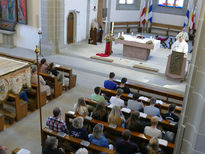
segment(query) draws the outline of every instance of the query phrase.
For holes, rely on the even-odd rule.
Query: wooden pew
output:
[[[101,88],[101,92],[105,94],[108,94],[114,96],[116,95],[116,91],[114,90],[110,90],[105,88]],[[160,109],[160,113],[162,109],[164,110],[168,110],[169,104],[165,104],[165,103],[161,105],[160,104],[156,104],[155,107],[158,107]],[[127,94],[123,93],[121,97],[122,99],[126,101],[130,99],[134,99],[132,97]],[[175,112],[177,113],[181,113],[182,108],[177,106]],[[150,104],[149,100],[147,101],[145,101],[139,100],[142,101],[144,105],[149,105]]]
[[[7,118],[12,122],[14,122],[14,120],[18,121],[20,120],[27,115],[27,112],[28,106],[27,102],[20,100],[19,95],[14,95],[16,94],[9,93],[8,96],[8,98],[12,100],[12,102],[5,101],[3,105],[3,106],[6,105],[7,107],[3,107],[0,112],[5,115],[5,118]],[[8,111],[8,107],[10,108],[13,110],[11,112],[9,108],[9,110]],[[13,111],[14,109],[14,112],[12,112]]]
[[[152,31],[152,29],[157,29],[158,30],[165,31],[167,36],[171,34],[168,32],[173,32],[180,33],[178,32],[182,31],[183,27],[181,26],[170,25],[158,23],[151,23],[151,25],[149,29],[148,28],[148,33],[151,33]]]
[[[126,29],[126,32],[129,33],[131,32],[131,29],[138,29],[140,26],[140,22],[114,22],[114,30],[117,29]],[[110,24],[111,26],[110,26],[112,30],[112,21]]]
[[[4,115],[0,113],[0,132],[4,130]]]
[[[42,72],[38,73],[46,80],[48,80],[53,84],[54,92],[54,97],[56,98],[62,94],[62,83],[58,82],[58,81],[57,77],[49,74],[41,73]]]
[[[120,135],[125,129],[126,128],[118,127],[114,128],[110,127],[108,123],[102,121],[96,120],[92,118],[92,120],[89,120],[84,117],[86,116],[82,116],[86,122],[88,122],[90,124],[95,125],[99,123],[102,123],[103,124],[105,129],[108,130],[115,131],[113,132],[118,132]],[[131,131],[131,134],[132,138],[137,139],[140,143],[141,141],[144,142],[150,142],[148,141],[152,138],[151,137],[141,133],[133,131]],[[82,115],[74,115],[70,113],[65,113],[65,121],[67,125],[69,122],[70,117],[72,119],[76,117],[80,116]],[[168,150],[169,152],[167,153],[172,153],[174,148],[174,144],[173,144],[169,142],[168,141],[167,147],[163,145],[161,145],[161,147]]]
[[[71,89],[75,87],[76,85],[77,75],[76,75],[72,73],[72,69],[70,68],[65,67],[63,66],[59,66],[61,67],[56,67],[57,70],[62,72],[65,73],[70,74],[68,75],[63,75],[68,78],[69,78],[69,89]]]
[[[38,90],[38,86],[36,84],[32,84],[32,89],[28,91],[27,90],[27,94],[29,98],[30,104],[29,103],[29,108],[32,112],[33,111],[39,108],[40,107],[39,104],[39,99]],[[41,92],[41,106],[44,106],[46,104],[47,100],[47,92],[45,91],[46,92]]]
[[[146,92],[151,94],[160,95],[158,96],[162,96],[166,99],[158,98],[159,99],[166,103],[171,104],[175,104],[181,106],[182,106],[182,104],[176,103],[168,100],[171,98],[171,99],[175,99],[179,101],[183,102],[184,96],[184,95],[179,94],[171,92],[168,92],[154,88],[147,86],[143,86],[139,84],[133,83],[128,82],[127,84],[126,82],[126,86],[133,89],[136,89],[139,94],[142,92]],[[121,82],[118,80],[114,80],[114,82],[116,82],[119,86]],[[149,97],[149,96],[143,94],[144,96]]]
[[[46,126],[45,128],[42,129],[42,147],[46,146],[45,145],[45,142],[48,135],[50,136],[54,136],[54,137],[58,138],[58,140],[62,141],[66,141],[70,143],[74,143],[82,147],[84,146],[82,144],[81,146],[82,139],[80,139],[67,135],[63,137],[58,135],[58,133],[54,131],[49,130]],[[113,154],[116,152],[112,150],[110,150],[107,148],[98,146],[91,143],[90,144],[87,148],[86,146],[86,148],[92,151],[103,152],[105,152],[109,154]]]
[[[161,125],[163,127],[167,128],[171,128],[173,130],[175,126],[176,125],[174,125],[170,122],[166,120],[161,119],[163,120],[159,121],[159,125]],[[90,105],[96,107],[97,105],[99,103],[88,98],[86,98],[85,101],[87,105]],[[148,115],[147,116],[146,118],[143,117],[139,117],[144,120],[149,121],[151,120],[152,116]],[[132,112],[134,112],[132,109],[130,113],[124,112],[123,111],[123,115],[125,115],[125,117],[129,117]],[[107,107],[110,105],[106,104],[106,109],[110,111],[111,111],[111,108]]]
[[[97,28],[91,28],[90,31],[90,38],[88,40],[88,44],[92,44],[97,45],[97,41],[98,42],[102,43],[102,39],[103,33],[102,27],[100,28],[99,29],[99,33]]]

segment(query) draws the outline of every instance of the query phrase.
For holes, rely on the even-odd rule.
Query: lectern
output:
[[[166,68],[166,72],[165,75],[170,78],[179,80],[183,80],[185,75],[186,61],[187,60],[184,56],[184,53],[175,51],[173,51],[171,55],[169,55],[167,64]]]

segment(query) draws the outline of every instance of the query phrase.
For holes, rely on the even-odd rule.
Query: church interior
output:
[[[78,154],[97,153],[113,153],[123,154],[127,153],[150,154],[158,153],[169,154],[205,154],[204,144],[205,138],[205,92],[205,48],[204,44],[205,30],[205,1],[201,0],[61,0],[0,0],[0,154],[41,154],[48,154],[74,153]],[[82,126],[78,126],[82,121]]]

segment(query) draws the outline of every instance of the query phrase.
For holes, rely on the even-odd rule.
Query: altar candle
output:
[[[118,33],[118,37],[120,37],[120,33]]]
[[[112,22],[112,26],[111,33],[112,35],[114,31],[114,22]]]
[[[122,35],[124,35],[124,32],[122,32]]]
[[[131,34],[133,37],[133,32]]]

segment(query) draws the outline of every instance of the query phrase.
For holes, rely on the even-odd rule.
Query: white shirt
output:
[[[187,56],[188,50],[188,46],[187,42],[184,41],[184,40],[181,42],[180,43],[178,39],[175,43],[174,41],[174,44],[172,46],[172,51],[175,51],[185,53],[185,56]]]
[[[153,128],[149,126],[146,126],[144,130],[144,134],[145,134],[152,137],[162,138],[162,134],[160,130],[156,128]]]
[[[124,100],[121,99],[116,97],[117,96],[112,96],[110,100],[110,103],[114,106],[124,107]]]
[[[179,40],[179,37],[183,36],[181,37],[186,41],[190,40],[189,39],[188,33],[187,32],[183,32],[183,31],[179,33],[176,37],[177,40]]]

